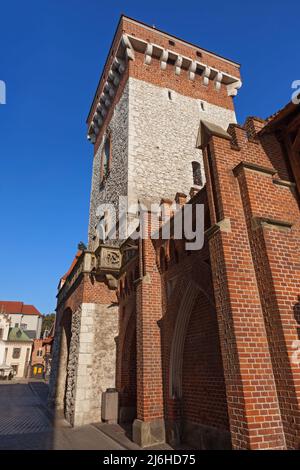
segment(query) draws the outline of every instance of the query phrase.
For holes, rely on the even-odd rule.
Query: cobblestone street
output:
[[[122,450],[124,448],[102,432],[102,431],[91,425],[74,429],[68,426],[66,422],[62,420],[54,425],[51,415],[47,409],[46,404],[48,390],[48,386],[42,382],[33,382],[29,383],[0,383],[0,450],[49,450],[53,449],[62,450]]]

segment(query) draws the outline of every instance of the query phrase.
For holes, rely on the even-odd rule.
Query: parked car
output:
[[[10,380],[15,376],[14,371],[12,367],[7,365],[3,365],[1,366],[0,367],[0,379],[3,380]]]

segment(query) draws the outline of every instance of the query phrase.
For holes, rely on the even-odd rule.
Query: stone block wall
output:
[[[296,310],[299,300],[299,197],[289,176],[288,163],[275,136],[250,135],[244,126],[229,126],[232,141],[213,134],[204,152],[211,220],[216,223],[209,242],[220,333],[232,443],[234,448],[268,449],[299,448],[299,400],[300,396],[299,365],[293,361],[293,342],[298,340]]]
[[[99,220],[96,215],[97,208],[100,204],[111,203],[118,209],[119,196],[129,196],[129,204],[134,203],[139,199],[147,199],[158,203],[162,197],[172,198],[177,191],[188,194],[193,182],[192,161],[200,162],[203,184],[205,180],[201,151],[196,148],[196,143],[200,120],[208,120],[226,129],[230,123],[236,123],[235,111],[213,104],[207,101],[186,96],[165,87],[161,87],[135,78],[129,77],[119,101],[115,105],[111,118],[102,134],[102,138],[94,156],[92,186],[90,203],[89,248],[94,249],[97,245],[98,241],[95,228]],[[105,138],[110,132],[112,145],[111,168],[110,173],[104,185],[100,187],[101,159]]]
[[[128,190],[128,129],[129,95],[128,82],[123,91],[119,101],[114,108],[112,116],[107,127],[102,135],[101,141],[94,156],[91,193],[90,200],[89,231],[89,248],[94,249],[97,245],[97,240],[94,239],[96,226],[99,220],[96,214],[98,206],[105,203],[112,203],[118,209],[118,196],[122,195],[126,197]],[[111,140],[111,148],[112,156],[109,176],[106,181],[105,186],[100,187],[101,179],[101,160],[105,138],[110,132]]]
[[[52,366],[50,382],[49,404],[53,406],[58,410],[63,411],[66,418],[72,425],[77,426],[101,420],[101,395],[107,388],[115,387],[116,337],[118,333],[118,311],[115,292],[109,289],[104,282],[97,281],[85,273],[77,282],[57,309],[55,336],[52,354]],[[66,313],[69,320],[69,326],[70,334],[66,335],[65,326]]]
[[[118,308],[114,306],[84,303],[81,307],[81,318],[78,351],[76,383],[74,398],[74,415],[73,424],[77,426],[100,421],[101,419],[101,395],[106,389],[115,387],[115,376],[116,346],[115,339],[118,333]]]
[[[201,163],[203,184],[205,180],[202,159],[202,152],[196,148],[197,135],[201,118],[202,119],[212,122],[226,129],[230,123],[236,123],[235,111],[213,104],[207,101],[189,97],[172,90],[171,88],[158,86],[151,83],[129,77],[129,124],[128,165],[128,192],[130,200],[134,202],[139,198],[148,199],[159,202],[163,197],[173,199],[176,192],[183,192],[188,194],[193,183],[192,161]]]
[[[71,339],[69,355],[69,359],[67,369],[67,377],[65,405],[65,415],[67,420],[72,424],[74,424],[75,405],[76,393],[76,386],[78,366],[81,326],[82,309],[81,306],[73,313],[72,317],[71,334],[72,334]]]

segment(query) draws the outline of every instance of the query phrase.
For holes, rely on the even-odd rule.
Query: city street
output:
[[[63,419],[54,425],[51,415],[47,409],[46,405],[48,390],[48,386],[42,382],[20,383],[0,382],[0,450],[52,450],[121,450],[125,448],[118,444],[112,439],[94,426],[90,425],[74,429],[69,426]]]

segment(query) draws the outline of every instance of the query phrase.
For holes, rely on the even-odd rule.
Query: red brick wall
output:
[[[298,302],[300,269],[298,245],[299,235],[299,216],[298,199],[292,188],[282,185],[282,179],[288,180],[290,176],[288,165],[274,136],[259,138],[255,135],[256,141],[240,126],[230,126],[229,132],[233,135],[235,147],[227,140],[212,136],[210,155],[205,151],[205,166],[209,181],[213,170],[218,195],[217,202],[221,218],[230,218],[231,232],[221,231],[215,233],[210,240],[210,249],[226,383],[232,441],[235,448],[299,448],[299,366],[292,363],[292,343],[297,337],[297,324],[294,313]],[[215,218],[212,189],[209,183],[209,197],[211,217]],[[292,223],[292,229],[275,224],[279,220]],[[259,218],[271,219],[276,221],[262,226]],[[250,167],[249,163],[268,169]],[[209,157],[213,164],[207,165]]]
[[[229,109],[234,109],[234,106],[232,97],[228,96],[226,87],[223,83],[220,90],[216,92],[215,85],[211,79],[208,86],[203,85],[203,78],[199,75],[195,74],[195,80],[191,80],[189,79],[187,70],[182,70],[180,76],[176,76],[174,69],[175,69],[174,65],[168,64],[166,70],[161,69],[159,59],[153,57],[150,65],[146,65],[144,62],[144,54],[135,51],[135,60],[129,62],[129,76],[151,83],[158,86],[173,90],[183,95],[197,99],[201,99],[213,104]]]
[[[143,240],[143,256],[145,277],[137,285],[137,300],[136,304],[137,318],[137,418],[144,421],[150,421],[163,418],[162,365],[161,346],[160,329],[158,323],[162,314],[160,274],[156,265],[156,253],[151,240]]]
[[[110,290],[103,279],[96,279],[87,274],[83,274],[70,289],[66,297],[62,303],[57,306],[57,312],[56,321],[59,325],[64,311],[69,308],[73,313],[79,308],[82,303],[88,303],[111,304],[117,302],[116,291]]]

